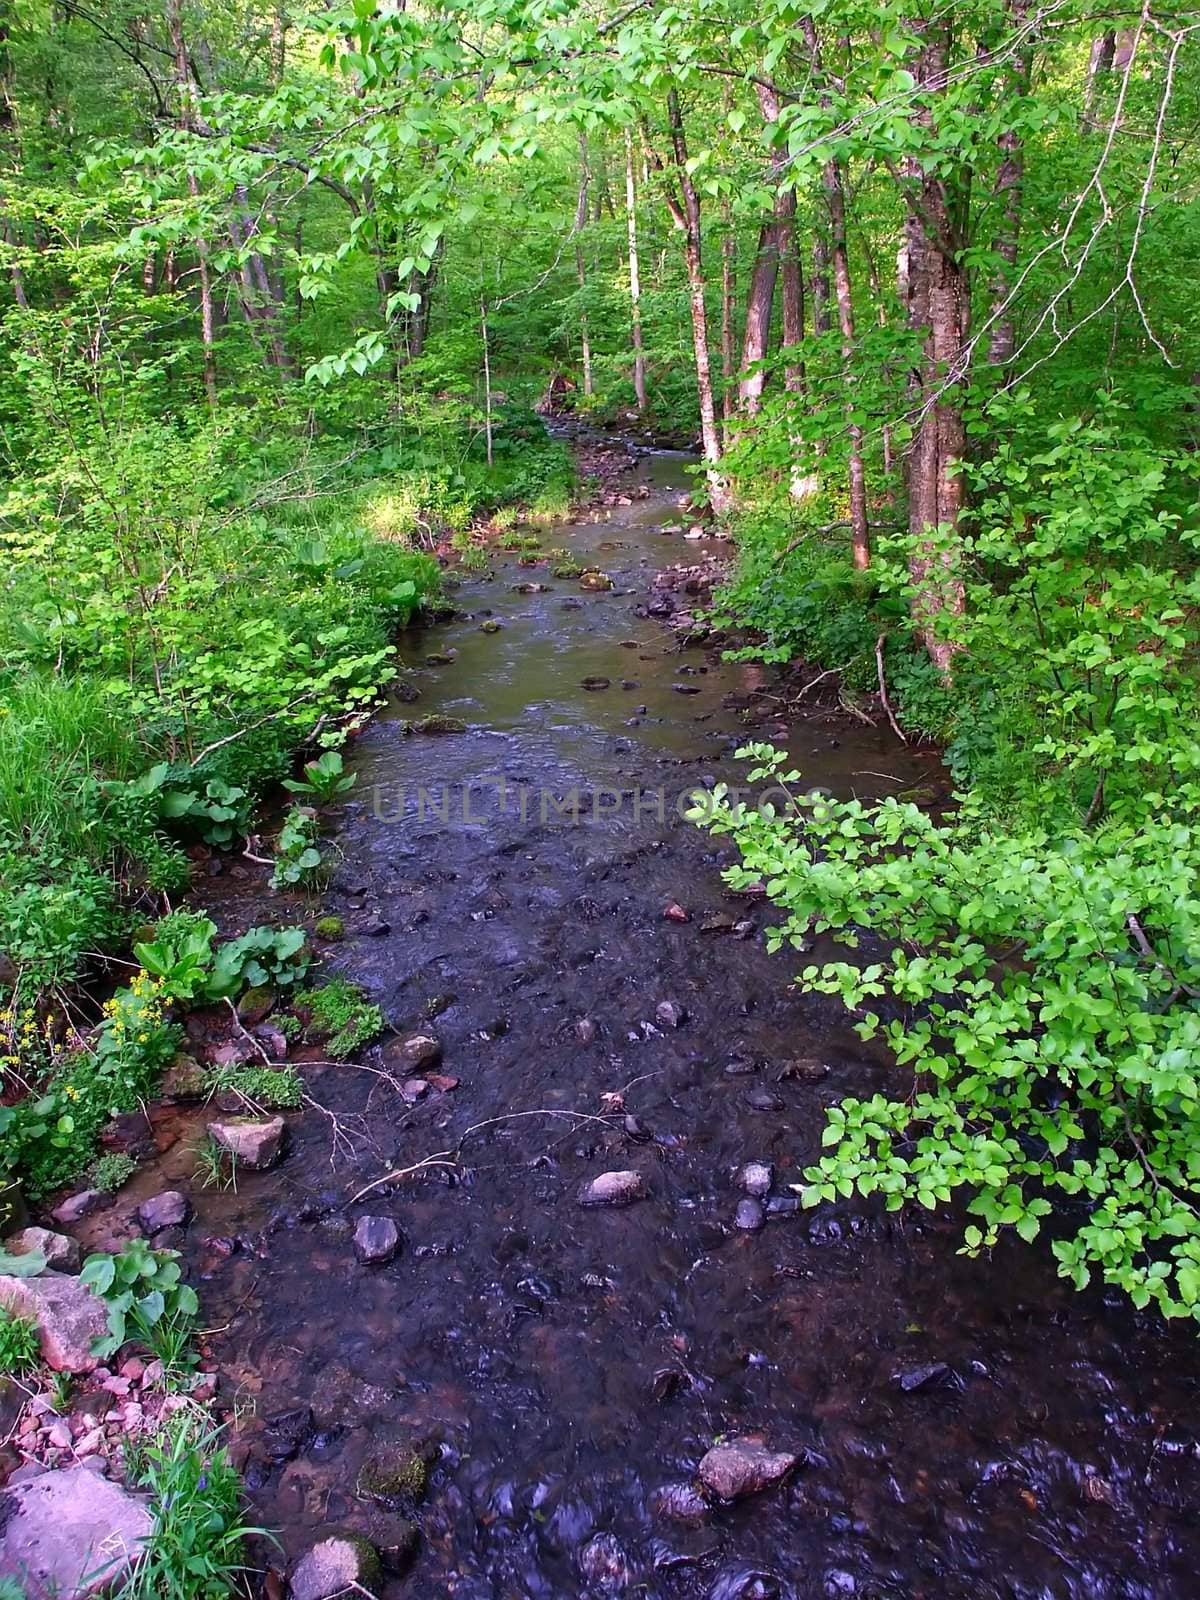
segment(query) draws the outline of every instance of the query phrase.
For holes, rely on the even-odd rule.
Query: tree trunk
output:
[[[588,220],[588,199],[590,174],[586,136],[582,131],[579,136],[580,170],[578,197],[574,228],[575,241],[574,248],[577,282],[580,296],[580,324],[583,379],[583,394],[590,397],[593,393],[592,363],[587,314],[583,308],[586,291],[586,268],[580,235]]]
[[[855,329],[848,247],[844,183],[840,160],[835,155],[825,164],[822,181],[830,224],[830,253],[842,348],[842,373],[846,399],[846,426],[848,442],[848,481],[853,561],[856,569],[865,570],[870,566],[870,540],[864,463],[862,450],[863,430],[857,418]],[[806,16],[802,24],[818,83],[824,76],[819,37],[812,19]],[[822,104],[829,104],[829,96],[822,91]]]
[[[992,323],[988,351],[989,363],[998,368],[1007,368],[1012,360],[1015,348],[1015,320],[1010,299],[1014,285],[1020,230],[1024,169],[1024,150],[1022,136],[1009,126],[997,138],[1000,160],[995,183],[995,198],[1002,217],[992,246],[999,262],[990,285]],[[1010,65],[1006,78],[1006,91],[1014,97],[1023,97],[1029,93],[1033,51],[1023,43]],[[1013,25],[1020,30],[1026,21],[1028,0],[1009,0],[1008,14]]]
[[[814,232],[813,245],[813,271],[811,283],[812,316],[814,332],[819,335],[830,331],[831,325],[830,303],[831,299],[829,268],[829,244],[819,226]]]
[[[916,157],[907,161],[907,282],[910,325],[922,338],[921,365],[914,382],[914,434],[908,465],[910,550],[909,557],[913,617],[919,635],[941,676],[949,678],[957,644],[946,636],[945,619],[964,611],[964,590],[958,522],[963,502],[961,468],[966,448],[961,399],[968,293],[949,197],[954,175],[925,169]],[[935,132],[934,106],[946,83],[949,43],[946,26],[925,24],[913,71],[918,93],[915,115],[923,142]]]
[[[796,209],[795,190],[786,184],[786,156],[775,150],[770,158],[775,190],[772,216],[761,228],[747,299],[742,351],[742,374],[739,384],[739,401],[745,413],[753,417],[760,410],[766,375],[763,364],[767,355],[776,282],[787,243],[793,229]],[[764,124],[768,126],[778,121],[780,107],[778,95],[771,86],[760,84],[756,90]]]
[[[201,234],[195,239],[200,299],[201,340],[203,355],[203,378],[206,397],[210,408],[215,410],[217,405],[217,379],[215,354],[214,311],[207,242]],[[177,92],[179,97],[179,127],[185,131],[191,128],[194,118],[194,88],[191,68],[182,22],[182,0],[166,0],[166,19],[174,57]],[[188,186],[193,199],[199,199],[199,184],[193,172],[189,171]]]
[[[715,512],[721,515],[731,508],[731,500],[727,484],[721,472],[721,445],[716,421],[707,320],[702,252],[701,217],[699,197],[689,171],[685,131],[676,89],[669,90],[667,104],[672,148],[682,202],[672,196],[667,200],[673,219],[684,236],[694,356],[698,393],[702,442],[710,504]]]
[[[722,405],[722,433],[724,446],[728,448],[736,409],[734,377],[735,370],[736,272],[736,244],[728,200],[723,198],[721,247],[722,265],[721,323]]]
[[[633,352],[633,382],[638,414],[644,414],[647,407],[646,380],[640,305],[641,294],[637,218],[637,196],[631,131],[627,128],[625,132],[625,183],[631,328],[631,341]]]

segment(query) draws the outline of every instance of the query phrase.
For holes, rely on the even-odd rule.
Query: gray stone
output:
[[[356,1534],[338,1533],[319,1541],[298,1561],[292,1572],[289,1590],[290,1600],[329,1600],[347,1593],[375,1595],[381,1580],[380,1564],[374,1546]]]
[[[185,1225],[192,1214],[191,1202],[181,1191],[165,1191],[142,1202],[136,1211],[137,1220],[144,1234],[150,1237],[166,1229]]]
[[[760,1198],[768,1194],[774,1181],[774,1166],[768,1162],[752,1161],[744,1164],[738,1171],[735,1177],[735,1184],[749,1195]]]
[[[625,1207],[648,1196],[648,1185],[640,1172],[629,1170],[605,1172],[582,1187],[579,1193],[579,1203],[588,1206]]]
[[[799,1457],[793,1453],[771,1451],[758,1441],[747,1438],[738,1438],[716,1445],[706,1453],[699,1465],[699,1475],[705,1486],[723,1499],[731,1500],[756,1493],[779,1481],[797,1465]]]
[[[153,1520],[144,1502],[108,1479],[82,1466],[64,1470],[45,1472],[0,1494],[0,1575],[19,1581],[29,1600],[80,1600],[105,1592],[129,1571],[144,1541],[152,1534]]]
[[[359,1218],[355,1227],[353,1239],[355,1251],[359,1260],[365,1264],[384,1264],[392,1260],[398,1252],[401,1242],[399,1229],[391,1218],[365,1215]]]
[[[64,1226],[70,1226],[104,1208],[111,1203],[112,1196],[102,1190],[90,1189],[80,1192],[70,1197],[59,1205],[51,1214],[53,1220]]]
[[[740,1201],[736,1209],[734,1220],[735,1227],[742,1231],[757,1231],[763,1227],[765,1219],[764,1209],[760,1200],[752,1196],[747,1196]]]
[[[662,1025],[677,1029],[686,1021],[687,1015],[686,1009],[678,1003],[672,1000],[664,1000],[657,1005],[655,1014],[658,1021]]]
[[[0,1275],[0,1305],[36,1324],[38,1330],[42,1356],[53,1370],[84,1373],[95,1370],[100,1359],[91,1352],[92,1341],[107,1336],[107,1321],[104,1303],[75,1277],[45,1271],[37,1277],[24,1279]]]
[[[217,1143],[232,1154],[239,1165],[252,1170],[264,1170],[273,1166],[282,1156],[286,1130],[283,1117],[276,1116],[268,1119],[234,1118],[211,1122],[208,1126],[208,1132]]]
[[[1,1247],[11,1255],[25,1255],[37,1252],[44,1257],[46,1266],[51,1270],[69,1274],[79,1273],[82,1260],[82,1252],[78,1241],[66,1235],[38,1227],[28,1227],[4,1240]]]

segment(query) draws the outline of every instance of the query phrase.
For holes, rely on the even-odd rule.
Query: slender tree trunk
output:
[[[762,225],[748,292],[742,350],[742,374],[739,384],[739,401],[746,414],[752,416],[759,412],[766,377],[764,363],[767,355],[776,283],[788,240],[793,228],[796,209],[795,190],[786,184],[786,167],[784,153],[776,151],[770,156],[775,191],[771,218]],[[756,90],[764,124],[770,126],[778,121],[780,106],[778,95],[771,86],[760,84]]]
[[[211,409],[216,409],[218,396],[215,351],[215,320],[207,241],[198,234],[195,241],[196,248],[200,303],[201,339],[203,355],[203,379],[207,400]],[[166,19],[174,57],[177,92],[179,99],[179,126],[185,131],[191,128],[194,117],[194,86],[182,19],[182,0],[166,0]],[[199,185],[194,173],[189,171],[188,186],[193,199],[199,199]]]
[[[968,293],[949,195],[954,176],[932,171],[915,158],[907,164],[910,186],[907,195],[907,275],[910,325],[922,339],[922,360],[915,386],[914,437],[909,459],[910,578],[913,590],[912,611],[917,630],[937,670],[948,680],[957,646],[947,635],[946,617],[962,614],[965,599],[958,522],[963,502],[962,464],[965,454],[965,431],[961,400]],[[935,106],[946,82],[949,48],[947,26],[924,23],[913,71],[918,93],[916,117],[923,141],[935,132]]]
[[[870,566],[870,540],[865,473],[862,448],[864,430],[856,415],[858,409],[854,314],[849,260],[844,183],[840,159],[835,156],[826,163],[822,180],[830,226],[830,254],[842,349],[843,380],[846,399],[846,427],[848,443],[848,480],[853,559],[856,569],[865,570]],[[818,82],[824,77],[819,37],[813,20],[807,16],[802,23]],[[822,91],[822,104],[829,104],[829,96]]]
[[[992,246],[999,263],[990,285],[992,324],[989,337],[988,360],[995,368],[1006,369],[1012,360],[1015,348],[1015,319],[1010,299],[1016,274],[1022,207],[1024,172],[1024,146],[1020,132],[1007,126],[998,138],[1000,161],[995,182],[995,196],[1002,217]],[[1023,43],[1008,69],[1006,89],[1013,98],[1026,96],[1030,89],[1032,50]],[[1008,12],[1013,25],[1020,30],[1026,22],[1028,0],[1009,0]]]
[[[627,128],[625,132],[625,186],[631,329],[631,341],[633,352],[633,382],[638,414],[643,415],[647,408],[646,378],[640,303],[641,294],[637,215],[637,195],[631,131]]]
[[[578,197],[574,228],[575,240],[574,249],[577,280],[581,303],[580,316],[581,349],[583,378],[583,392],[586,397],[593,394],[592,362],[587,313],[583,308],[586,291],[586,267],[580,234],[588,221],[588,202],[590,171],[586,135],[581,132],[579,136],[580,166]]]
[[[728,449],[736,408],[735,404],[736,268],[736,244],[728,199],[722,199],[722,233],[721,240],[722,274],[721,312],[722,432],[724,446]]]
[[[784,382],[792,410],[803,407],[807,386],[805,363],[799,351],[805,336],[805,288],[799,241],[793,217],[785,240],[781,271],[783,310],[783,344],[790,353],[785,357]],[[807,464],[804,443],[798,431],[793,428],[790,436],[792,459],[789,480],[789,495],[795,502],[802,503],[819,491],[819,476],[803,469]]]
[[[494,465],[492,392],[490,352],[490,337],[487,313],[486,299],[481,291],[479,306],[480,312],[480,325],[483,353],[483,370],[484,380],[486,460],[489,468]]]
[[[813,245],[813,270],[811,283],[812,316],[814,332],[819,335],[831,330],[831,296],[829,266],[829,245],[822,229],[818,227],[814,232]]]
[[[702,251],[701,215],[699,197],[689,170],[685,130],[676,90],[672,88],[668,93],[667,105],[673,155],[682,202],[672,196],[668,201],[674,221],[684,236],[694,357],[697,381],[702,442],[710,504],[715,512],[722,515],[732,507],[728,487],[721,471],[721,445],[716,420],[708,331]]]
[[[20,145],[16,109],[12,96],[12,72],[10,48],[11,10],[10,0],[0,0],[0,157],[15,170],[20,165]],[[29,306],[23,272],[18,264],[10,267],[9,278],[16,304],[25,311]],[[6,213],[7,209],[2,190],[0,190],[0,237],[11,247],[18,244],[16,233]]]
[[[885,332],[888,325],[888,310],[884,300],[881,279],[876,258],[868,232],[864,230],[860,235],[868,272],[868,279],[878,327]],[[894,504],[895,498],[893,479],[895,467],[893,439],[891,424],[885,421],[880,429],[885,480],[885,497],[889,505]],[[891,368],[889,363],[884,370],[885,379],[891,379]],[[900,295],[902,305],[907,305],[907,288]]]

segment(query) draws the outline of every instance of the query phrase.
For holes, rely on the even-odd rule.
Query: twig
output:
[[[883,647],[886,635],[881,633],[877,639],[875,650],[880,698],[891,727],[902,743],[907,744],[907,739],[898,724],[893,712],[888,696],[885,679],[883,655]]]

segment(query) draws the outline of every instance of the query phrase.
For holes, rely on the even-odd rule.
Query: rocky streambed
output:
[[[573,525],[542,534],[567,555],[531,566],[515,550],[458,591],[456,620],[410,643],[410,697],[373,723],[356,745],[357,789],[337,820],[341,860],[323,907],[347,929],[330,960],[376,999],[394,1033],[355,1062],[304,1065],[314,1105],[289,1117],[281,1159],[222,1191],[197,1186],[186,1108],[154,1113],[154,1155],[116,1208],[84,1224],[99,1236],[155,1192],[186,1189],[194,1214],[176,1225],[210,1325],[206,1345],[256,1521],[280,1531],[281,1550],[262,1545],[266,1593],[316,1600],[362,1581],[385,1599],[557,1600],[629,1594],[673,1600],[809,1600],[813,1596],[1174,1598],[1191,1592],[1200,1548],[1192,1511],[1200,1481],[1194,1337],[1138,1319],[1119,1300],[1071,1291],[1039,1254],[1005,1244],[990,1262],[959,1259],[950,1219],[887,1217],[856,1201],[803,1213],[792,1187],[818,1147],[827,1102],[883,1084],[894,1069],[863,1049],[837,1005],[791,986],[797,958],[765,953],[763,901],[728,893],[719,876],[730,850],[680,818],[681,796],[741,775],[731,753],[748,732],[784,743],[809,782],[843,793],[941,792],[937,759],[753,666],[726,664],[689,615],[720,548],[685,514],[686,457],[633,451],[626,476]],[[228,930],[290,914],[252,875],[213,877],[207,897]]]

